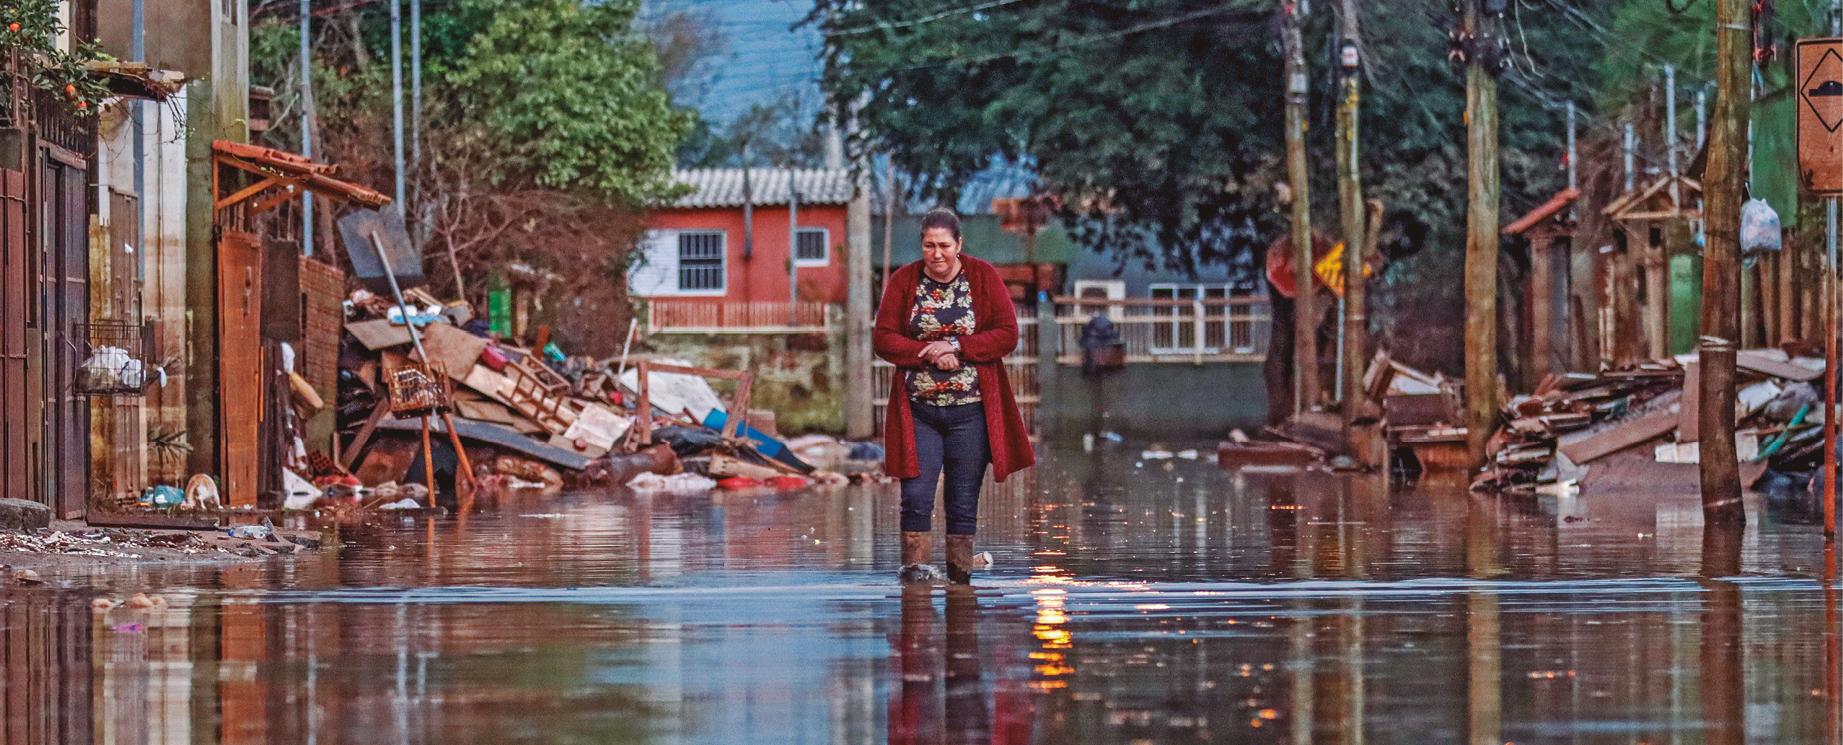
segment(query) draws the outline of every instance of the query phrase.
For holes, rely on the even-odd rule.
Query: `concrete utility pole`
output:
[[[419,172],[423,163],[421,133],[423,106],[422,83],[422,0],[409,0],[411,20],[410,89],[409,167],[414,172]],[[419,207],[415,210],[412,237],[419,252],[427,239],[423,208]],[[415,195],[419,204],[423,202],[420,191]],[[460,282],[458,270],[455,281]]]
[[[1635,124],[1627,121],[1623,126],[1623,142],[1622,146],[1624,178],[1624,192],[1630,192],[1635,189],[1636,179],[1636,166],[1635,162],[1636,148],[1636,133]]]
[[[800,195],[797,189],[797,171],[791,164],[788,169],[789,231],[788,277],[789,281],[789,309],[788,324],[790,328],[798,326],[798,293],[797,278],[798,256],[798,207]]]
[[[1745,523],[1734,435],[1736,345],[1739,334],[1740,295],[1739,228],[1743,185],[1748,169],[1745,154],[1751,92],[1751,46],[1747,0],[1717,0],[1715,26],[1717,91],[1711,127],[1705,188],[1707,229],[1701,314],[1699,416],[1700,461],[1699,468],[1705,523],[1736,527]]]
[[[300,129],[301,155],[309,160],[313,158],[312,127],[313,104],[311,78],[311,0],[299,0],[299,50],[300,80],[302,108],[300,119]],[[314,199],[311,191],[302,191],[302,237],[300,249],[304,255],[312,256],[314,252]],[[141,158],[137,156],[136,163],[137,172],[141,167]],[[137,13],[141,7],[142,0],[137,0]],[[142,59],[137,52],[136,61]],[[137,191],[142,187],[137,182]]]
[[[401,0],[389,0],[391,43],[393,117],[393,157],[395,176],[394,205],[400,215],[409,215],[404,206],[406,190],[404,135],[404,109],[402,55]]]
[[[869,176],[872,165],[868,158],[859,158],[856,170],[855,188],[847,213],[847,271],[846,436],[854,440],[868,439],[874,435],[874,421],[871,329],[872,325],[872,277],[870,181]],[[853,114],[851,124],[855,131],[856,118]]]
[[[893,155],[887,156],[885,172],[885,204],[886,208],[883,241],[883,271],[882,276],[883,284],[887,287],[889,274],[893,271],[892,265],[893,221],[896,214],[897,198],[897,189]]]
[[[1570,100],[1566,105],[1567,138],[1566,143],[1567,173],[1567,180],[1568,188],[1572,190],[1578,189],[1578,166],[1576,104]]]
[[[1675,65],[1665,64],[1663,70],[1665,81],[1665,141],[1667,168],[1670,179],[1668,189],[1673,205],[1680,205],[1680,187],[1678,181],[1679,172],[1677,140],[1676,95],[1676,86]],[[1660,301],[1654,298],[1653,303]]]
[[[1317,341],[1318,315],[1312,266],[1313,250],[1309,173],[1305,149],[1306,111],[1309,89],[1309,69],[1306,65],[1301,34],[1301,6],[1287,0],[1282,0],[1280,11],[1284,25],[1283,39],[1286,55],[1286,144],[1291,198],[1291,233],[1294,250],[1293,265],[1295,280],[1294,413],[1306,412],[1320,400]]]
[[[1364,260],[1367,254],[1367,221],[1360,177],[1359,122],[1361,90],[1361,42],[1357,0],[1342,0],[1340,12],[1341,51],[1340,58],[1343,76],[1343,96],[1337,115],[1337,163],[1341,224],[1346,247],[1343,256],[1344,294],[1344,340],[1340,350],[1343,362],[1340,366],[1339,393],[1346,430],[1360,414],[1361,382],[1366,361],[1366,332]]]
[[[1497,80],[1488,60],[1480,59],[1495,41],[1481,0],[1464,0],[1464,26],[1474,45],[1466,60],[1466,110],[1468,161],[1468,191],[1465,278],[1465,418],[1471,464],[1476,468],[1486,464],[1486,445],[1496,421],[1498,405],[1496,338],[1500,189],[1498,142]]]
[[[1694,104],[1695,108],[1697,135],[1697,149],[1700,150],[1707,142],[1707,106],[1706,91],[1696,90]]]
[[[751,172],[748,148],[748,141],[744,140],[740,147],[740,158],[742,169],[743,207],[744,223],[744,239],[742,257],[746,260],[752,258],[753,248],[753,207],[754,197],[751,179]]]

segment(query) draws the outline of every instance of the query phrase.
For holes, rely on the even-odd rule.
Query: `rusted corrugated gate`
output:
[[[89,401],[76,392],[77,349],[81,340],[73,338],[78,326],[89,323],[88,217],[90,213],[87,167],[85,160],[53,145],[42,146],[39,171],[40,241],[40,301],[44,322],[41,354],[44,391],[43,430],[39,463],[41,501],[51,506],[60,517],[81,517],[87,504],[89,475]]]

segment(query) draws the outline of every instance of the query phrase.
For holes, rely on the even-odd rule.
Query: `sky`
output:
[[[702,94],[679,103],[697,108],[704,119],[720,130],[753,104],[770,102],[797,94],[802,104],[801,117],[807,121],[817,116],[824,101],[818,81],[824,69],[818,58],[823,39],[814,27],[793,28],[814,9],[813,0],[644,0],[641,23],[683,11],[706,16],[716,24],[724,39],[723,49],[700,68]],[[993,166],[967,184],[957,209],[964,214],[989,211],[992,197],[1028,195],[1034,176],[1029,168],[1008,164],[995,158]],[[881,162],[873,170],[873,191],[881,194]],[[918,199],[909,207],[913,210],[925,210],[933,203]]]
[[[682,11],[709,15],[724,38],[724,49],[706,64],[703,71],[708,88],[697,100],[680,102],[696,107],[707,120],[719,125],[727,124],[752,104],[770,102],[793,93],[801,97],[809,113],[815,113],[822,100],[818,83],[823,68],[817,57],[821,47],[821,37],[813,27],[791,29],[810,13],[814,6],[812,0],[645,0],[641,18],[653,18]]]

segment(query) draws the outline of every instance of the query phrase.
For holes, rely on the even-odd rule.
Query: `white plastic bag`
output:
[[[1782,231],[1779,216],[1765,199],[1752,199],[1743,205],[1741,216],[1740,237],[1740,248],[1745,253],[1781,250],[1782,240]]]

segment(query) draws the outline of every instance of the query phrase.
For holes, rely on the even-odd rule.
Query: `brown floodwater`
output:
[[[1835,742],[1839,707],[1837,591],[1823,580],[1824,540],[1799,510],[1753,504],[1744,533],[1705,535],[1694,501],[1473,496],[1450,477],[1390,488],[1382,477],[1226,473],[1203,461],[1141,461],[1137,445],[1098,452],[1047,451],[1042,466],[986,494],[980,541],[997,559],[968,592],[896,586],[896,493],[889,487],[774,494],[638,495],[621,490],[502,505],[460,521],[407,519],[347,533],[341,551],[243,566],[148,566],[49,576],[46,586],[0,591],[6,671],[0,698],[6,743],[867,743],[1547,743]],[[165,609],[91,611],[93,597],[165,596]]]

